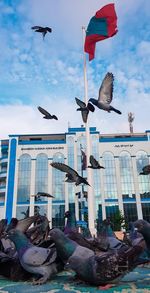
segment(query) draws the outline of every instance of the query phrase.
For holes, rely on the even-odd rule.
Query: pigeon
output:
[[[134,225],[142,235],[146,243],[149,253],[150,253],[150,223],[144,220],[138,220],[134,222]]]
[[[149,175],[150,173],[150,165],[147,165],[142,168],[142,172],[139,173],[139,175]]]
[[[40,247],[34,246],[24,234],[20,231],[13,229],[15,230],[10,230],[7,236],[10,240],[14,242],[16,249],[18,253],[19,260],[22,266],[26,271],[36,275],[40,276],[38,279],[33,281],[34,285],[38,284],[42,284],[44,283],[54,275],[58,272],[57,267],[56,259],[57,255],[55,247],[50,248],[48,249]]]
[[[64,217],[68,219],[67,220],[66,224],[64,228],[64,233],[68,235],[70,232],[75,231],[77,232],[77,226],[76,228],[77,224],[76,226],[76,220],[75,216],[73,212],[71,213],[70,211],[66,211]]]
[[[88,117],[89,111],[94,112],[95,110],[94,106],[90,103],[88,103],[87,107],[86,104],[82,101],[77,98],[75,98],[77,104],[80,108],[77,109],[77,111],[81,111],[82,117],[84,123],[87,123],[87,119]]]
[[[85,247],[79,245],[75,242],[67,237],[61,230],[55,228],[50,231],[50,235],[52,238],[56,245],[57,252],[59,256],[69,269],[70,268],[75,271],[77,275],[80,279],[93,285],[105,285],[112,282],[117,280],[124,276],[124,275],[135,268],[135,262],[138,256],[143,249],[143,243],[141,240],[136,242],[133,247],[123,246],[119,249],[114,251],[102,252],[98,255],[95,255],[94,251]]]
[[[47,32],[51,33],[52,31],[52,29],[48,27],[34,26],[30,28],[36,31],[34,32],[38,32],[42,33],[43,37],[43,41],[45,37],[45,36],[47,33]]]
[[[45,192],[37,192],[37,194],[33,195],[30,196],[35,197],[36,197],[37,200],[39,200],[41,196],[49,198],[53,198],[55,197],[50,194]]]
[[[88,100],[90,102],[96,106],[100,109],[104,110],[108,112],[114,111],[115,112],[119,114],[123,114],[120,111],[110,105],[112,101],[113,97],[113,84],[114,78],[113,74],[108,72],[104,78],[100,87],[99,91],[99,95],[97,100],[92,98]]]
[[[58,118],[54,115],[52,115],[44,109],[42,107],[38,106],[38,110],[44,115],[46,115],[42,118],[47,119],[53,119],[58,120]]]
[[[77,171],[76,171],[67,165],[63,163],[56,162],[52,162],[51,165],[53,167],[59,170],[68,174],[70,174],[66,176],[71,176],[72,180],[73,183],[74,181],[76,186],[77,186],[83,183],[84,184],[89,185],[90,187],[90,185],[85,178],[84,178],[77,173]],[[70,180],[70,177],[69,178]]]
[[[97,169],[102,169],[100,168],[106,169],[104,167],[100,165],[98,161],[95,159],[93,155],[90,155],[90,164],[92,165],[88,166],[88,168]]]

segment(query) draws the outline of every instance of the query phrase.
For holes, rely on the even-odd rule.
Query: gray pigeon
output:
[[[43,41],[45,37],[45,36],[47,33],[47,32],[51,33],[52,31],[53,30],[49,27],[34,26],[30,28],[36,31],[34,32],[38,32],[42,33],[43,37]]]
[[[26,271],[37,275],[40,276],[37,280],[34,280],[33,284],[42,284],[44,283],[54,275],[58,272],[56,260],[57,252],[56,254],[56,249],[53,247],[48,249],[40,247],[34,246],[23,233],[17,230],[10,230],[7,237],[15,244],[19,259],[22,266]]]
[[[108,112],[114,111],[115,112],[119,114],[121,114],[121,112],[115,108],[110,105],[112,101],[113,97],[113,86],[114,78],[113,74],[108,72],[104,78],[101,85],[99,90],[99,94],[98,99],[92,99],[94,98],[89,99],[89,103],[90,102],[96,106],[100,109],[104,110]]]
[[[42,108],[43,107],[38,106],[38,110],[44,115],[46,115],[42,118],[47,119],[53,119],[58,120],[58,119],[55,115],[51,115],[49,112]]]
[[[100,165],[98,161],[95,159],[93,155],[90,155],[90,164],[92,165],[88,166],[88,168],[97,169],[102,169],[100,168],[106,169],[104,167]]]
[[[94,112],[95,110],[94,106],[90,103],[88,103],[87,107],[86,104],[82,101],[77,98],[75,98],[77,104],[80,108],[77,109],[77,111],[81,111],[82,117],[84,123],[87,123],[87,119],[88,117],[89,111]]]
[[[67,173],[67,179],[72,180],[73,183],[74,181],[76,186],[83,183],[84,184],[89,185],[90,187],[90,185],[85,178],[84,178],[77,173],[77,171],[76,171],[67,165],[63,163],[56,162],[52,162],[50,165],[55,168],[63,172]]]
[[[142,168],[142,172],[139,173],[139,175],[149,175],[150,173],[150,165],[147,165]]]
[[[50,235],[55,243],[56,244],[57,252],[60,257],[65,264],[69,267],[75,271],[78,277],[82,280],[94,285],[104,285],[110,283],[115,280],[118,280],[135,267],[135,262],[137,258],[143,249],[143,244],[141,240],[132,247],[122,246],[120,249],[106,252],[101,252],[100,255],[95,255],[93,251],[85,247],[82,247],[66,236],[64,234],[61,230],[57,229],[53,229],[50,231]]]
[[[150,254],[150,223],[146,221],[141,219],[142,220],[138,220],[134,222],[134,226],[138,229],[138,233],[139,232],[142,234],[147,246],[149,252]]]

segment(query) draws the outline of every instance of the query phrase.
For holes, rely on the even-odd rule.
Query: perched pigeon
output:
[[[58,255],[59,255],[62,260],[67,266],[75,271],[78,277],[82,280],[94,285],[104,285],[110,283],[115,280],[117,280],[122,277],[127,273],[135,268],[135,262],[139,255],[143,249],[143,244],[140,239],[134,246],[130,248],[124,245],[120,249],[106,252],[102,252],[98,255],[95,255],[94,251],[85,247],[79,245],[75,242],[67,237],[61,230],[55,228],[50,231],[50,235],[54,241],[56,245]]]
[[[40,199],[41,196],[49,198],[53,198],[55,197],[50,194],[45,192],[37,192],[37,194],[33,195],[30,196],[35,197],[38,199]]]
[[[58,118],[54,115],[52,115],[44,109],[42,107],[38,106],[38,110],[44,115],[46,115],[42,118],[47,119],[53,119],[58,120]]]
[[[139,173],[139,175],[149,175],[150,173],[150,165],[147,165],[142,168],[142,172]]]
[[[43,37],[43,41],[45,37],[45,36],[47,33],[47,32],[51,33],[52,31],[52,29],[48,27],[34,26],[30,28],[36,31],[34,32],[38,32],[42,33]]]
[[[68,174],[70,174],[66,176],[69,176],[69,180],[71,175],[72,181],[73,183],[74,181],[76,186],[83,183],[83,184],[90,185],[85,178],[84,178],[77,173],[77,171],[76,171],[67,165],[62,163],[57,162],[53,162],[52,161],[51,166],[59,170]]]
[[[90,102],[96,106],[100,109],[104,110],[108,112],[114,111],[115,112],[119,114],[121,114],[121,112],[110,105],[112,101],[113,97],[113,84],[114,78],[113,74],[108,72],[104,78],[100,87],[99,91],[99,95],[97,100],[92,98],[88,100]]]
[[[77,227],[76,220],[74,213],[69,211],[66,211],[64,217],[68,219],[67,220],[66,224],[64,228],[64,233],[67,234],[68,234],[73,231],[77,231]]]
[[[138,229],[138,233],[139,232],[142,234],[147,246],[149,252],[150,254],[150,223],[144,220],[138,220],[134,222],[134,226]]]
[[[104,167],[100,165],[98,161],[95,159],[93,155],[90,155],[90,164],[92,165],[88,166],[88,168],[97,169],[102,169],[100,168],[106,169]]]
[[[42,284],[44,283],[59,271],[57,270],[56,255],[57,257],[56,249],[53,247],[48,249],[40,247],[34,246],[23,233],[17,230],[10,230],[8,234],[8,238],[15,244],[19,259],[22,266],[26,271],[34,274],[43,276],[33,282],[35,284]]]
[[[94,107],[91,103],[88,103],[87,107],[86,104],[82,101],[77,98],[75,98],[77,104],[80,108],[77,109],[77,111],[81,111],[82,117],[84,123],[87,123],[87,119],[88,117],[89,111],[94,112],[95,108]]]

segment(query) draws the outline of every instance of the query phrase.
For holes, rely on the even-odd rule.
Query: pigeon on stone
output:
[[[40,247],[34,246],[23,233],[17,230],[10,230],[7,237],[12,241],[13,241],[16,247],[16,249],[18,253],[19,260],[22,266],[26,271],[36,275],[41,276],[36,280],[34,280],[33,284],[42,284],[44,283],[54,275],[58,272],[56,260],[57,255],[56,250],[54,247],[48,249]]]
[[[114,111],[115,112],[119,114],[121,114],[121,112],[112,106],[111,107],[111,103],[113,98],[113,86],[114,78],[113,74],[108,72],[104,78],[101,85],[99,90],[99,94],[98,99],[92,99],[94,98],[89,99],[89,103],[90,102],[96,106],[100,109],[104,110],[108,112]]]
[[[75,98],[77,104],[80,108],[77,109],[77,111],[81,111],[82,117],[84,123],[87,123],[87,119],[88,117],[89,111],[94,112],[95,110],[94,106],[90,103],[88,103],[87,107],[85,103],[85,102],[82,101],[77,98]]]
[[[71,176],[72,180],[73,183],[74,181],[76,186],[77,186],[83,183],[84,184],[89,185],[90,187],[90,185],[85,178],[84,178],[77,173],[77,171],[76,171],[67,165],[63,163],[56,162],[52,162],[51,165],[53,167],[59,170],[68,174],[70,174],[66,176]]]
[[[47,33],[47,32],[51,33],[52,31],[53,30],[49,27],[34,26],[30,28],[32,29],[36,32],[38,32],[42,33],[43,37],[43,41],[45,37],[45,36]]]
[[[80,246],[75,242],[67,237],[61,230],[55,228],[50,231],[50,235],[54,241],[56,245],[58,255],[67,266],[76,272],[78,278],[93,285],[104,285],[110,283],[115,280],[115,281],[123,277],[127,273],[135,268],[135,262],[139,255],[143,249],[143,244],[141,240],[136,242],[134,246],[130,248],[127,246],[123,246],[117,250],[105,252],[101,252],[100,255],[95,255],[94,251],[85,247]]]
[[[88,168],[97,169],[102,169],[100,168],[105,169],[104,167],[100,165],[98,161],[95,159],[93,155],[90,155],[90,164],[92,165],[88,166]]]
[[[42,108],[43,107],[38,106],[38,110],[45,116],[43,118],[48,120],[49,119],[53,119],[58,120],[58,119],[55,115],[51,115],[49,112]]]
[[[139,173],[139,175],[149,175],[150,173],[150,165],[147,165],[142,168],[142,172]]]
[[[146,243],[149,253],[150,253],[150,223],[144,220],[138,220],[134,222],[134,225],[142,235]]]

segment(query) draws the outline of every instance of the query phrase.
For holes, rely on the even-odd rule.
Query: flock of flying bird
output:
[[[6,218],[0,221],[0,274],[12,280],[30,280],[33,276],[37,277],[32,284],[42,284],[53,278],[58,272],[68,268],[73,270],[79,280],[98,286],[102,286],[120,280],[124,275],[132,270],[140,264],[144,264],[150,261],[150,223],[143,220],[138,220],[132,224],[132,228],[129,235],[122,241],[116,238],[109,221],[103,221],[102,230],[94,240],[89,233],[86,237],[79,233],[72,215],[70,212],[66,212],[67,222],[63,231],[56,228],[50,230],[48,218],[44,216],[36,215],[19,221],[13,217],[8,225]],[[81,111],[83,122],[87,122],[89,112],[94,112],[96,106],[100,109],[110,112],[111,110],[121,115],[120,111],[111,106],[113,95],[113,84],[114,78],[112,73],[107,73],[100,87],[98,99],[90,99],[87,105],[82,101],[75,97],[76,102],[79,107],[76,111]],[[67,165],[57,162],[52,162],[51,166],[61,171],[66,173],[66,182],[75,182],[76,185],[83,184],[89,185],[86,179],[81,176],[73,169]],[[46,27],[35,26],[31,28],[37,32],[43,33],[43,40],[47,32],[51,32],[52,28]],[[89,168],[96,169],[104,168],[91,154]],[[43,114],[45,119],[52,119],[59,120],[56,116],[51,114],[39,106],[38,110]],[[150,165],[143,167],[142,175],[146,175],[150,174]],[[49,194],[44,192],[38,192],[36,195],[38,200],[41,196],[54,197]],[[33,227],[30,226],[34,223]]]

